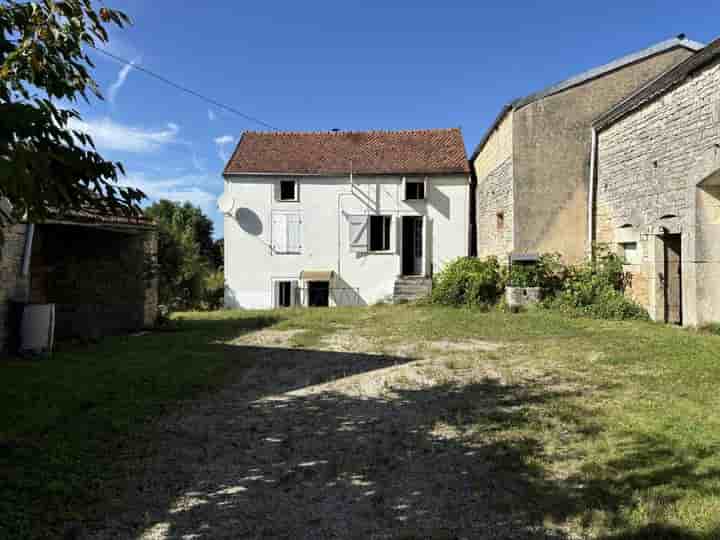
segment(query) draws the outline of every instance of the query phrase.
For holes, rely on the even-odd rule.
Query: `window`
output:
[[[504,219],[504,212],[498,212],[496,215],[496,227],[498,231],[503,231],[505,226]]]
[[[405,200],[421,200],[425,198],[425,185],[423,181],[407,181],[405,185]]]
[[[297,182],[293,180],[284,180],[280,182],[280,192],[279,201],[297,201]]]
[[[273,281],[274,306],[278,308],[285,307],[292,307],[299,304],[298,297],[299,294],[298,281],[290,279],[281,279]]]
[[[302,218],[301,213],[273,212],[272,217],[272,244],[273,252],[279,254],[298,253],[302,253]]]
[[[624,264],[629,265],[634,265],[641,264],[641,253],[637,242],[628,242],[624,243],[620,243],[620,255],[624,260]]]
[[[390,249],[391,216],[380,216],[374,215],[370,217],[370,236],[369,251],[389,251]]]
[[[277,284],[278,292],[278,296],[277,307],[290,307],[292,304],[292,285],[290,281],[278,281]]]

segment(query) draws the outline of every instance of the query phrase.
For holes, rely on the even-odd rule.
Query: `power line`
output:
[[[176,89],[208,102],[218,108],[226,110],[247,120],[275,131],[280,131],[280,129],[257,118],[246,114],[232,107],[219,102],[213,99],[181,85],[140,65],[135,64],[119,56],[97,47],[92,47],[98,52],[105,55],[122,64],[128,65]]]

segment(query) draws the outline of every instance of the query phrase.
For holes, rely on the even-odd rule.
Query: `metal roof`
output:
[[[472,162],[480,152],[495,129],[509,111],[519,109],[532,103],[588,82],[629,65],[676,48],[685,48],[691,51],[696,52],[704,48],[704,44],[679,36],[661,42],[640,51],[630,54],[604,65],[591,69],[522,98],[516,99],[505,105],[496,120],[486,132],[470,158]]]

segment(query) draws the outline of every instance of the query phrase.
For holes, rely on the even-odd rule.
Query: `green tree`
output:
[[[159,229],[158,256],[158,272],[160,303],[171,309],[182,309],[207,307],[216,308],[222,296],[222,272],[217,270],[214,261],[214,243],[212,238],[213,226],[209,218],[203,214],[202,210],[188,202],[180,203],[167,200],[160,200],[145,210],[145,215],[156,220]]]
[[[192,229],[194,232],[194,237],[199,246],[200,254],[208,260],[214,260],[214,254],[215,250],[213,236],[214,228],[212,222],[202,211],[199,207],[193,206],[190,202],[180,203],[167,200],[160,200],[148,208],[144,214],[155,219],[159,222],[169,224],[171,223],[180,229]]]
[[[4,0],[0,7],[0,142],[0,197],[7,197],[14,206],[14,213],[19,216],[27,214],[30,220],[40,220],[47,217],[49,210],[75,210],[79,209],[134,214],[140,211],[138,203],[144,196],[140,190],[118,186],[118,175],[124,172],[121,164],[107,161],[96,151],[92,140],[87,134],[71,129],[72,122],[81,118],[76,109],[59,107],[60,102],[75,103],[81,98],[89,102],[89,94],[103,99],[90,71],[95,66],[85,50],[109,42],[107,27],[114,26],[122,28],[130,22],[124,13],[105,7],[94,9],[92,0],[46,0],[31,2]]]

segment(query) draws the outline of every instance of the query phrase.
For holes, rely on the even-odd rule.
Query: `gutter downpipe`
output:
[[[587,252],[588,260],[592,260],[593,256],[594,211],[597,170],[598,133],[594,125],[591,129],[591,144],[589,182],[588,202],[587,235]]]
[[[468,200],[469,204],[467,215],[468,221],[468,243],[467,256],[476,258],[478,254],[477,251],[477,191],[478,182],[472,159],[469,163],[471,171],[470,173],[468,190],[469,190]]]
[[[30,262],[31,257],[33,240],[34,236],[35,224],[29,224],[27,229],[26,234],[24,249],[22,267],[22,276],[27,276],[29,272]]]
[[[349,180],[350,192],[339,192],[337,195],[337,211],[338,215],[337,232],[337,275],[341,277],[341,265],[342,249],[341,245],[342,227],[342,206],[341,201],[343,197],[353,196],[354,181],[352,167],[352,161],[351,162]]]

